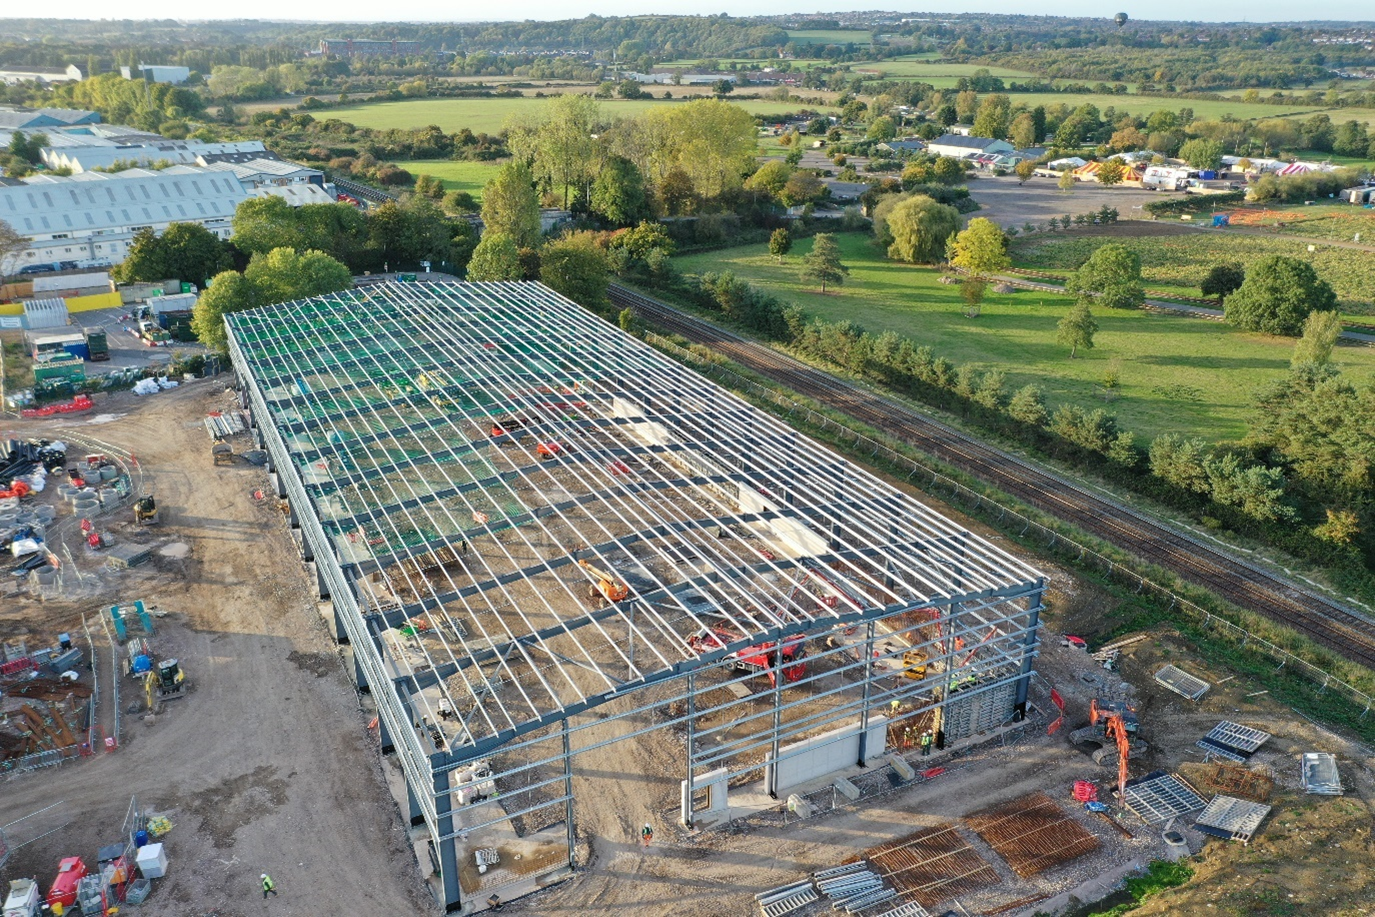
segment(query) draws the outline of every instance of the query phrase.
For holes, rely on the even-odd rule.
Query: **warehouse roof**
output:
[[[159,171],[132,169],[117,173],[84,172],[71,176],[38,175],[25,179],[22,185],[0,187],[0,217],[24,235],[39,235],[57,232],[108,229],[185,220],[199,220],[232,217],[235,208],[247,195],[236,176],[182,166]]]
[[[229,315],[230,346],[271,449],[292,457],[292,506],[316,543],[328,543],[354,584],[394,678],[407,680],[431,723],[436,710],[462,711],[449,742],[480,749],[602,702],[630,687],[669,678],[757,642],[958,600],[969,610],[1022,594],[1043,577],[1018,559],[537,283],[390,283]],[[737,635],[722,650],[694,650],[687,639],[709,627]],[[620,601],[602,602],[604,578],[626,590]]]

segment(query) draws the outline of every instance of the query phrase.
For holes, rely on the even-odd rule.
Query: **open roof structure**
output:
[[[743,650],[867,624],[870,650],[846,656],[847,686],[866,679],[874,657],[874,622],[927,609],[903,626],[930,645],[932,685],[964,664],[1024,703],[1043,576],[1018,559],[538,283],[388,283],[228,316],[231,355],[278,483],[354,650],[361,677],[378,696],[382,725],[392,732],[417,796],[443,795],[432,777],[557,724],[579,714],[636,690],[729,662]],[[805,728],[867,716],[875,701],[868,689],[842,703],[841,687],[816,693],[836,705]],[[772,735],[740,749],[771,745],[776,760],[786,729],[776,691]],[[695,760],[689,738],[689,765],[719,766],[731,748]],[[930,691],[929,685],[901,681],[902,692]],[[421,812],[434,823],[434,800],[420,800]]]
[[[397,285],[354,290],[229,317],[234,337],[263,392],[337,555],[355,568],[371,609],[424,618],[433,636],[410,660],[412,671],[438,673],[454,710],[484,696],[451,739],[458,745],[511,734],[605,692],[617,692],[698,657],[685,638],[706,628],[729,627],[743,645],[882,608],[992,592],[1039,578],[1038,572],[537,283]],[[633,600],[605,607],[588,599],[600,578],[579,560],[628,584]],[[571,666],[598,673],[592,684],[569,675]]]

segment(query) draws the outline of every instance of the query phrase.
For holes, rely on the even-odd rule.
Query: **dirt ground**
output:
[[[266,479],[252,466],[212,468],[202,417],[231,398],[211,381],[145,399],[122,395],[100,402],[101,421],[82,430],[137,453],[165,513],[163,524],[141,536],[191,548],[186,559],[160,554],[149,567],[105,578],[106,596],[67,606],[6,600],[0,607],[0,634],[46,635],[70,627],[109,598],[144,598],[166,610],[157,638],[180,654],[192,691],[149,724],[126,715],[123,747],[112,753],[0,784],[0,824],[55,803],[63,803],[35,823],[58,831],[19,850],[3,878],[35,874],[49,882],[58,857],[114,841],[130,797],[172,818],[170,875],[143,909],[149,915],[435,913],[389,793],[360,706],[318,615],[302,566],[276,511],[249,498]],[[1129,682],[1151,751],[1131,768],[1134,775],[1203,760],[1193,743],[1222,718],[1262,728],[1276,736],[1254,759],[1276,779],[1275,810],[1250,848],[1187,834],[1200,856],[1196,881],[1153,902],[1141,914],[1285,914],[1300,905],[1343,917],[1369,913],[1374,786],[1368,750],[1312,723],[1199,658],[1168,633],[1137,644],[1125,652],[1118,677],[1097,667],[1084,652],[1057,645],[1064,630],[1090,637],[1113,628],[1116,599],[1051,563],[1037,561],[1053,580],[1033,698],[1041,708],[1021,732],[930,763],[950,768],[935,779],[805,822],[767,819],[691,834],[674,824],[683,753],[677,736],[666,730],[585,753],[574,759],[580,868],[571,879],[507,906],[508,912],[544,915],[597,913],[738,917],[755,912],[752,894],[837,864],[876,844],[1036,791],[1046,791],[1101,842],[1098,851],[1029,881],[1018,880],[987,847],[960,828],[1004,879],[995,889],[959,900],[972,913],[990,913],[1014,901],[1080,892],[1082,884],[1161,854],[1160,834],[1127,814],[1130,840],[1076,806],[1068,795],[1074,779],[1095,779],[1108,800],[1111,775],[1065,741],[1067,732],[1085,721],[1089,698]],[[1335,800],[1299,796],[1297,754],[1311,749],[1337,753],[1349,795]],[[1197,705],[1157,687],[1150,676],[1167,661],[1215,684]],[[1066,729],[1046,736],[1051,685],[1068,701]],[[578,745],[601,741],[646,722],[608,720],[583,734]],[[256,877],[265,870],[277,880],[282,895],[264,905]],[[56,435],[57,425],[4,424],[12,435]],[[637,829],[647,821],[657,829],[653,846],[641,849]],[[1036,900],[1006,913],[1034,913]],[[970,524],[1002,545],[1006,539]]]
[[[101,596],[69,605],[8,598],[0,606],[0,635],[29,634],[31,646],[65,628],[80,632],[80,617],[114,601],[143,598],[170,613],[157,621],[156,645],[176,652],[191,685],[187,698],[171,702],[150,726],[138,715],[124,716],[122,747],[112,753],[0,782],[0,825],[59,802],[57,807],[11,830],[13,844],[43,829],[56,831],[16,851],[1,879],[36,875],[46,887],[61,856],[82,854],[92,866],[97,846],[117,841],[129,798],[170,817],[176,826],[166,839],[171,868],[140,912],[152,916],[214,913],[221,917],[278,914],[358,913],[417,914],[434,912],[383,777],[357,699],[329,640],[284,525],[273,509],[253,503],[250,492],[266,483],[263,470],[244,464],[214,469],[202,417],[232,400],[213,379],[143,399],[125,393],[98,399],[99,416],[64,422],[137,455],[162,509],[162,524],[133,537],[189,546],[189,557],[156,557],[152,564],[118,576],[103,575],[107,588]],[[58,437],[63,426],[56,422],[4,422],[6,435]],[[265,870],[278,882],[279,898],[263,903],[258,878]],[[121,707],[134,705],[138,692],[127,678]],[[108,687],[102,684],[103,721],[110,713]]]
[[[1030,179],[1024,185],[1014,176],[1000,177],[982,176],[969,183],[970,196],[982,206],[976,215],[990,219],[1002,226],[1021,228],[1026,221],[1042,225],[1053,216],[1072,215],[1096,211],[1105,205],[1119,210],[1122,221],[1144,219],[1144,210],[1139,209],[1146,203],[1161,200],[1174,195],[1133,187],[1100,185],[1096,182],[1078,182],[1072,192],[1059,191],[1056,179],[1038,177]]]

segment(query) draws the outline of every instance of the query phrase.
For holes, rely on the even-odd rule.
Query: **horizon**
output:
[[[389,6],[403,13],[386,19],[355,17],[344,11],[366,6],[353,0],[330,4],[343,14],[321,18],[308,16],[279,17],[279,5],[263,0],[246,0],[236,5],[237,16],[185,17],[185,5],[174,0],[147,0],[141,5],[143,16],[110,17],[108,5],[90,0],[75,0],[56,11],[40,16],[0,16],[0,22],[24,19],[111,22],[171,19],[185,23],[206,23],[252,20],[276,23],[362,25],[396,23],[492,23],[575,20],[597,15],[607,18],[662,15],[713,16],[722,12],[679,0],[650,11],[626,0],[615,0],[572,7],[554,0],[532,0],[516,7],[523,11],[505,18],[457,17],[440,0],[407,0]],[[1027,9],[1012,14],[990,0],[931,6],[918,10],[874,9],[871,3],[840,3],[808,12],[791,7],[782,0],[758,0],[730,14],[732,18],[747,19],[767,16],[840,14],[858,12],[891,13],[904,16],[937,15],[999,15],[1077,19],[1110,19],[1101,4],[1080,0],[1044,4],[1045,9]],[[1359,18],[1360,13],[1369,14],[1369,4],[1355,0],[1338,0],[1327,9],[1329,19],[1293,19],[1293,5],[1276,0],[1260,0],[1247,4],[1243,18],[1198,18],[1198,5],[1180,0],[1165,0],[1152,6],[1152,18],[1131,16],[1137,22],[1224,25],[1266,24],[1317,27],[1328,25],[1375,27],[1375,20]],[[1184,14],[1176,18],[1168,13],[1177,9]]]

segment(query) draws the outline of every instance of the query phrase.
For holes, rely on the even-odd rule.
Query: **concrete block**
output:
[[[851,801],[857,801],[860,797],[860,790],[851,782],[847,779],[842,777],[836,779],[833,785],[837,791]]]
[[[915,771],[909,763],[899,755],[894,754],[888,757],[889,763],[904,781],[909,781],[915,778]]]
[[[793,794],[788,797],[787,805],[788,809],[802,819],[810,818],[815,812],[814,807],[799,795]]]

